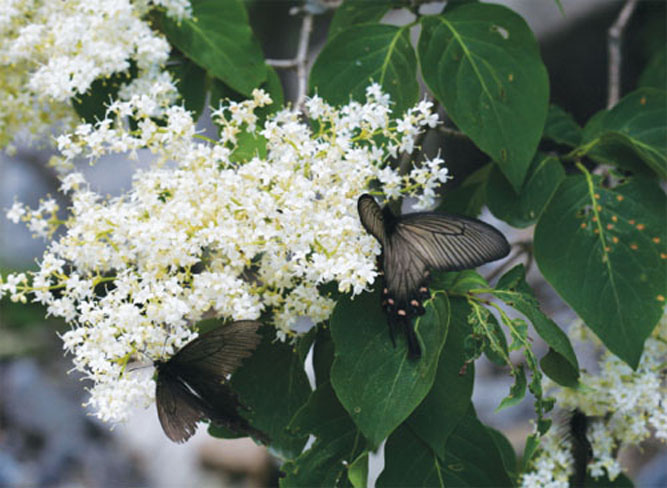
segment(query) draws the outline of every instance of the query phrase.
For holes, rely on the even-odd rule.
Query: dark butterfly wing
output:
[[[191,393],[183,383],[163,370],[159,364],[156,385],[156,403],[159,420],[164,431],[168,438],[175,442],[180,443],[184,442],[196,432],[198,422],[205,419],[206,415],[202,407],[200,399]]]
[[[381,244],[385,245],[386,238],[385,237],[385,225],[382,210],[373,197],[367,194],[363,194],[358,200],[357,205],[361,222],[365,229],[378,240]]]
[[[399,236],[409,246],[405,251],[415,252],[428,268],[439,270],[458,270],[476,267],[484,263],[496,260],[506,256],[510,250],[510,246],[504,236],[495,228],[479,220],[457,216],[434,213],[417,213],[403,216],[397,224],[394,232],[390,238],[394,239]]]
[[[188,383],[194,378],[201,377],[206,377],[213,381],[221,383],[238,368],[244,359],[250,356],[261,340],[261,336],[257,332],[261,322],[244,320],[230,323],[204,333],[186,345],[171,358],[169,362]]]

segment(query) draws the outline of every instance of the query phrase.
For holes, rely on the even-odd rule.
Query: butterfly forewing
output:
[[[393,234],[389,236],[389,240],[395,240],[400,237],[404,244],[409,244],[409,251],[416,253],[429,269],[452,271],[476,267],[487,262],[502,258],[509,253],[509,245],[503,235],[493,227],[480,221],[463,217],[432,213],[419,213],[408,215],[402,218],[396,226]]]
[[[170,363],[186,376],[199,374],[206,375],[211,375],[221,380],[225,380],[227,376],[232,374],[246,357],[250,356],[261,340],[261,336],[256,332],[261,325],[261,322],[244,320],[234,322],[224,326],[208,331],[189,343],[173,356]]]
[[[385,230],[383,216],[381,207],[376,202],[374,198],[367,194],[363,194],[358,200],[357,205],[360,218],[362,224],[367,231],[377,239],[380,243],[384,245],[386,241],[385,236]]]

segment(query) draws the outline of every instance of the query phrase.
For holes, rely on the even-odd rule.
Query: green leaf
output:
[[[490,435],[502,459],[505,470],[509,475],[510,479],[515,479],[517,468],[518,466],[516,452],[507,438],[499,431],[486,425],[486,430]]]
[[[379,83],[384,91],[390,95],[394,114],[400,114],[417,102],[419,94],[419,86],[416,79],[416,58],[410,39],[408,26],[399,28],[395,26],[375,24],[354,25],[337,35],[326,44],[314,63],[309,80],[310,88],[332,104],[345,104],[349,102],[350,97],[358,101],[365,101],[365,92],[371,81]]]
[[[335,12],[329,27],[328,37],[331,39],[336,35],[352,26],[360,24],[379,22],[388,11],[393,8],[391,0],[346,0]]]
[[[418,47],[421,68],[424,80],[435,96],[443,104],[455,124],[468,135],[478,147],[495,160],[515,189],[520,188],[541,137],[546,118],[549,93],[547,72],[541,60],[537,43],[526,23],[519,15],[500,5],[476,3],[463,5],[443,15],[423,17],[421,34]]]
[[[460,295],[465,295],[468,291],[479,288],[486,288],[489,286],[485,279],[476,271],[471,269],[458,272],[450,272],[434,271],[428,287],[433,291],[445,291],[449,293]]]
[[[416,360],[409,359],[407,348],[403,342],[403,334],[399,334],[396,348],[392,344],[388,330],[386,316],[380,305],[380,293],[377,289],[375,293],[365,293],[351,300],[345,296],[338,302],[331,318],[331,332],[335,345],[335,357],[331,372],[331,381],[338,397],[345,408],[374,448],[408,417],[431,389],[436,374],[439,356],[447,335],[449,320],[449,305],[446,295],[439,293],[425,303],[426,313],[416,320],[415,329],[421,339],[422,357]]]
[[[313,434],[317,439],[312,446],[293,460],[284,464],[280,469],[287,474],[280,482],[281,487],[304,486],[335,486],[347,472],[343,462],[352,462],[364,448],[364,443],[356,427],[340,404],[329,382],[319,386],[311,395],[306,405],[299,411],[290,424],[290,430],[300,435]]]
[[[654,53],[647,66],[642,73],[638,83],[639,87],[643,87],[654,88],[664,90],[667,88],[667,47],[663,46],[663,48]]]
[[[267,434],[271,440],[271,448],[276,454],[285,458],[290,458],[300,454],[307,438],[294,435],[287,430],[287,425],[294,415],[308,401],[311,391],[301,360],[289,344],[274,342],[275,330],[265,326],[262,330],[263,339],[257,349],[232,376],[231,385],[239,394],[243,403],[251,409],[247,416],[252,425]]]
[[[348,469],[348,479],[354,488],[367,488],[368,472],[368,462],[369,452],[365,450],[356,460],[351,463]]]
[[[564,386],[572,388],[576,387],[578,383],[578,375],[573,374],[572,366],[569,364],[566,358],[551,348],[549,348],[547,354],[540,359],[540,367],[546,375],[557,383]]]
[[[650,334],[663,312],[666,289],[666,206],[665,195],[656,183],[639,177],[632,178],[614,188],[602,187],[600,177],[586,173],[582,176],[570,176],[564,180],[539,221],[535,231],[534,250],[539,268],[547,280],[611,351],[634,368],[638,363],[646,337]]]
[[[528,470],[534,457],[539,451],[538,449],[540,445],[540,436],[536,434],[532,434],[527,437],[522,458],[520,471],[524,472]]]
[[[443,477],[447,486],[495,487],[506,486],[514,486],[505,467],[505,458],[497,446],[499,433],[491,434],[488,428],[479,421],[471,404],[468,411],[448,440],[443,465]]]
[[[485,191],[488,178],[494,166],[490,163],[483,166],[468,176],[461,185],[451,190],[446,191],[444,195],[441,203],[436,210],[437,211],[474,217],[478,216],[485,201],[486,195]]]
[[[378,479],[376,484],[377,488],[392,487],[438,487],[442,488],[446,486],[442,477],[442,462],[431,448],[405,424],[401,424],[389,438],[385,447],[385,467]]]
[[[619,101],[611,110],[598,113],[589,122],[584,129],[584,149],[581,151],[597,161],[640,172],[644,164],[663,179],[667,178],[667,91],[650,88],[642,88],[631,93]]]
[[[196,122],[203,110],[207,92],[206,81],[206,71],[184,56],[179,52],[172,52],[167,68],[176,81],[178,91],[186,109],[193,113],[193,117]]]
[[[582,139],[582,129],[577,123],[571,115],[558,106],[550,104],[544,129],[543,137],[571,147],[577,147],[580,143]]]
[[[444,457],[446,441],[468,409],[472,393],[474,378],[474,363],[467,366],[463,345],[464,339],[470,330],[466,326],[468,316],[470,312],[470,307],[464,299],[458,298],[450,298],[451,316],[450,325],[445,345],[441,353],[435,380],[432,389],[417,408],[407,420],[408,425],[420,438],[430,446],[439,457]]]
[[[524,228],[534,224],[565,176],[565,172],[559,160],[555,157],[537,152],[518,196],[512,186],[496,165],[492,172],[487,185],[486,192],[489,209],[496,217],[515,227]]]
[[[334,344],[331,336],[330,329],[325,326],[321,326],[318,330],[314,345],[313,356],[313,365],[316,382],[317,386],[330,382],[330,372],[334,357]]]
[[[511,386],[509,395],[504,398],[496,409],[496,412],[515,405],[519,404],[523,399],[525,397],[527,382],[523,365],[521,365],[517,368],[513,369],[512,373],[515,377],[515,383]]]
[[[168,40],[193,61],[213,76],[219,79],[236,91],[247,96],[267,78],[267,70],[259,42],[255,37],[249,23],[243,0],[191,0],[193,13],[192,17],[178,21],[163,16],[164,30]]]
[[[495,296],[527,317],[539,335],[552,349],[554,354],[561,355],[564,361],[560,364],[564,369],[557,377],[549,376],[556,381],[568,378],[565,384],[570,385],[579,377],[579,368],[576,356],[568,337],[558,326],[540,310],[539,303],[534,297],[530,288],[525,281],[525,270],[523,265],[517,265],[501,277],[492,293]],[[576,287],[579,283],[572,282]],[[548,374],[552,371],[544,371]]]
[[[72,105],[77,114],[86,122],[92,124],[105,118],[107,108],[111,101],[116,98],[119,90],[124,84],[128,84],[136,77],[137,73],[136,65],[130,62],[130,67],[125,72],[117,73],[109,77],[95,80],[85,94],[79,95],[72,99]]]

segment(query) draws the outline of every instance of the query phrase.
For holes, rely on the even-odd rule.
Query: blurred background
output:
[[[77,487],[140,486],[258,487],[278,485],[278,463],[266,450],[248,439],[224,440],[209,437],[204,427],[185,445],[172,444],[162,433],[154,407],[136,410],[129,423],[111,428],[90,415],[84,405],[86,384],[71,370],[70,358],[64,357],[58,333],[65,324],[44,317],[45,311],[39,306],[14,305],[5,300],[0,303],[0,486]],[[607,104],[607,32],[624,2],[611,0],[562,0],[564,15],[553,0],[509,0],[500,2],[522,14],[538,38],[551,81],[551,100],[572,114],[580,124]],[[61,208],[68,204],[57,191],[58,181],[46,165],[50,151],[20,147],[14,157],[0,155],[0,267],[1,273],[33,269],[46,244],[32,237],[24,225],[11,224],[3,215],[16,198],[34,208],[47,193],[60,198]],[[496,413],[495,408],[508,391],[513,379],[483,358],[478,361],[474,400],[481,420],[505,432],[520,453],[534,414],[530,396],[521,405]],[[625,32],[622,93],[632,90],[655,42],[665,45],[667,20],[664,1],[641,0]],[[302,15],[289,12],[303,3],[279,0],[247,2],[251,18],[268,59],[294,58]],[[650,441],[642,452],[633,449],[623,453],[628,473],[639,487],[667,487],[667,454]],[[93,167],[81,166],[97,191],[114,196],[129,188],[133,171],[149,162],[141,157],[138,163],[116,158],[102,161]],[[485,156],[464,141],[454,141],[440,148],[454,176],[452,186],[486,162]],[[565,329],[576,317],[541,277],[535,266],[530,266],[529,281],[548,315]],[[312,61],[325,39],[331,11],[316,15],[310,54]],[[481,217],[502,229],[512,244],[531,238],[532,228],[517,232],[486,213]],[[295,99],[297,81],[291,71],[280,71],[287,99]],[[576,350],[582,367],[591,370],[596,362],[590,351]],[[372,468],[376,477],[382,464],[380,456],[373,461]],[[392,23],[403,23],[401,14],[387,19]],[[486,277],[492,272],[494,265],[480,269]],[[536,352],[540,357],[546,349],[536,342]],[[422,7],[436,12],[442,3]],[[206,128],[206,114],[200,122]]]

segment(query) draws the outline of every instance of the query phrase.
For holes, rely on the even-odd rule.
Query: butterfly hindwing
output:
[[[159,420],[164,431],[168,438],[177,443],[186,442],[196,431],[198,422],[206,418],[199,399],[188,390],[186,386],[175,378],[170,377],[168,373],[159,370],[156,382],[156,402]]]

